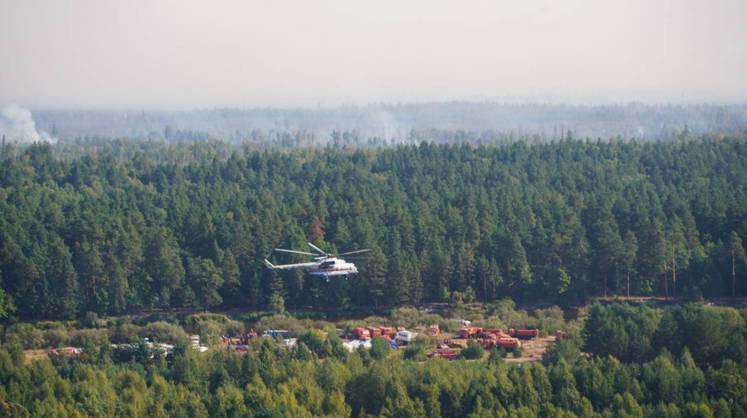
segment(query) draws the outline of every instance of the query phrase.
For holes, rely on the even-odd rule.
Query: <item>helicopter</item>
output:
[[[274,270],[284,270],[301,268],[306,270],[309,274],[328,278],[332,276],[346,276],[359,273],[354,263],[347,262],[343,259],[337,257],[365,253],[371,251],[371,249],[365,249],[347,252],[336,255],[329,254],[313,244],[309,242],[307,244],[317,253],[277,248],[272,251],[304,255],[313,257],[315,261],[311,262],[279,265],[275,265],[265,258],[264,262],[267,267]]]

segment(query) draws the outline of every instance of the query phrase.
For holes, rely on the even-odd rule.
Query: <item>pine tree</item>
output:
[[[747,257],[744,247],[742,245],[742,241],[739,235],[734,231],[732,231],[729,238],[729,250],[731,258],[732,293],[732,296],[736,296],[736,270],[738,260],[744,264]]]
[[[632,272],[633,274],[636,259],[636,255],[638,251],[638,246],[635,234],[629,229],[625,234],[623,241],[623,250],[620,258],[621,266],[625,273],[626,277],[626,296],[630,298],[630,279]]]

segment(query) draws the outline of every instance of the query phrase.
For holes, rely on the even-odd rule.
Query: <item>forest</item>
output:
[[[0,314],[22,319],[75,318],[89,312],[106,315],[156,308],[203,308],[236,307],[249,310],[283,306],[324,308],[381,307],[454,300],[487,302],[508,296],[520,301],[581,302],[592,296],[631,295],[688,298],[747,296],[747,268],[743,240],[747,233],[747,140],[743,135],[715,138],[690,137],[668,142],[578,140],[570,138],[536,145],[523,141],[499,145],[421,143],[382,148],[346,146],[285,150],[260,150],[218,142],[111,141],[3,146],[0,167]],[[297,271],[280,274],[266,269],[261,262],[276,247],[304,249],[308,240],[332,252],[371,248],[371,255],[356,261],[361,273],[346,280],[318,280]],[[299,261],[289,256],[277,261]]]
[[[203,354],[184,344],[186,330],[208,337],[244,327],[243,323],[214,314],[191,315],[185,318],[162,316],[139,319],[136,324],[120,317],[107,323],[36,323],[36,329],[45,328],[58,342],[69,336],[83,344],[83,352],[74,358],[56,357],[25,361],[23,347],[31,344],[29,325],[5,328],[0,349],[0,415],[14,417],[122,416],[127,417],[454,417],[589,417],[722,418],[747,416],[747,324],[747,311],[692,303],[661,308],[646,305],[598,304],[585,308],[579,319],[566,321],[550,314],[536,323],[544,334],[559,325],[571,333],[554,344],[541,362],[511,363],[496,349],[460,360],[428,359],[418,356],[420,338],[403,350],[392,350],[385,344],[348,352],[334,331],[336,325],[322,321],[303,322],[279,315],[268,319],[299,327],[298,343],[290,349],[273,338],[254,338],[245,353],[214,346]],[[138,335],[147,335],[154,341],[177,341],[173,355],[165,356],[141,343],[127,359],[117,355],[109,342],[138,341]],[[489,306],[493,315],[481,321],[499,321],[505,325],[537,319],[505,302]],[[393,310],[388,318],[368,318],[372,320],[412,325],[425,318],[412,308]],[[280,324],[260,321],[253,326]]]

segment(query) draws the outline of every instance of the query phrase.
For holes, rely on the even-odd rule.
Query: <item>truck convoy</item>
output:
[[[468,326],[459,330],[457,334],[458,338],[467,339],[474,338],[486,349],[491,349],[495,347],[510,349],[520,346],[520,339],[529,339],[539,337],[539,330],[535,329],[509,329],[507,334],[499,329],[485,329],[477,327]]]

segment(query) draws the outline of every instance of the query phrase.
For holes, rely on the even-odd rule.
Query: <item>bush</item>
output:
[[[292,316],[297,319],[308,319],[323,320],[327,318],[326,313],[321,311],[288,311],[288,314]]]
[[[485,350],[476,340],[470,339],[467,344],[467,347],[460,352],[460,358],[469,359],[481,359],[484,355]]]
[[[389,326],[393,323],[390,319],[378,316],[369,316],[363,319],[349,320],[342,321],[338,324],[344,329],[351,330],[357,327],[378,326]]]
[[[219,323],[228,323],[232,320],[226,316],[221,314],[211,313],[206,312],[204,313],[193,314],[186,317],[184,322],[186,327],[196,327],[200,322],[207,321],[211,321]]]
[[[396,326],[402,325],[408,328],[412,328],[419,325],[441,324],[444,320],[440,315],[422,312],[413,307],[407,306],[405,307],[397,308],[391,311],[391,321],[386,321],[392,323]]]
[[[403,358],[407,360],[422,361],[426,360],[426,350],[424,345],[418,344],[409,344],[405,349],[403,354]]]
[[[27,323],[19,323],[10,327],[5,338],[17,341],[22,345],[23,349],[27,349],[44,348],[48,346],[44,331],[36,328],[31,324]]]
[[[149,323],[156,322],[163,322],[176,323],[178,322],[177,315],[173,313],[169,312],[157,312],[132,320],[137,325],[145,325]]]
[[[77,347],[98,347],[110,344],[107,329],[102,329],[91,328],[87,329],[83,329],[74,331],[71,333],[70,344]]]
[[[503,362],[507,354],[503,347],[493,347],[490,352],[488,360],[488,364],[498,364]]]
[[[99,318],[97,313],[89,311],[85,313],[83,317],[80,321],[80,327],[85,328],[94,328],[99,326]]]
[[[299,340],[292,350],[291,354],[293,358],[298,360],[305,361],[312,360],[314,357],[312,351],[308,348],[304,342]]]
[[[551,345],[543,357],[543,362],[547,365],[555,364],[562,359],[570,364],[574,364],[581,354],[581,339],[577,336],[569,336],[562,339]]]
[[[218,343],[222,335],[240,335],[244,333],[244,324],[230,319],[224,315],[208,313],[189,315],[185,320],[185,329],[186,331],[200,335],[201,340],[208,342],[210,344]]]
[[[113,328],[110,332],[110,337],[111,342],[118,344],[131,343],[136,343],[139,339],[140,327],[130,323],[120,323]]]
[[[61,329],[50,329],[45,332],[45,339],[47,343],[50,347],[56,347],[69,345],[70,336],[67,330]]]
[[[490,328],[506,330],[508,328],[502,320],[496,316],[491,316],[484,319],[474,321],[473,326],[484,328]]]
[[[326,335],[321,331],[312,329],[301,335],[298,339],[298,343],[304,344],[305,346],[319,357],[325,357],[330,354],[329,352],[331,348],[326,341]]]
[[[401,325],[407,327],[412,327],[416,325],[420,322],[420,318],[421,314],[416,308],[409,306],[405,306],[403,307],[397,308],[391,311],[390,317],[392,318],[392,322],[396,325]]]
[[[518,358],[522,357],[523,353],[523,348],[519,345],[518,345],[514,347],[512,351],[513,358]]]
[[[139,334],[142,337],[146,337],[155,342],[160,342],[172,344],[182,343],[186,343],[189,341],[187,333],[185,332],[183,328],[177,325],[159,321],[160,322],[154,322],[146,325],[141,328]]]
[[[546,336],[552,334],[556,331],[565,329],[565,323],[563,311],[558,306],[554,306],[546,309],[541,309],[534,312],[534,315],[539,323],[539,327]]]
[[[514,301],[508,298],[507,298],[498,301],[491,304],[489,308],[491,315],[503,323],[508,328],[538,327],[539,322],[536,318],[532,317],[524,310],[516,310]]]
[[[221,337],[226,334],[224,325],[218,322],[209,320],[199,322],[195,328],[193,329],[195,333],[199,335],[201,340],[202,341],[210,345],[218,344],[222,340]]]
[[[385,358],[391,349],[388,342],[384,338],[380,337],[374,337],[371,341],[371,347],[370,352],[373,359],[379,360]]]

